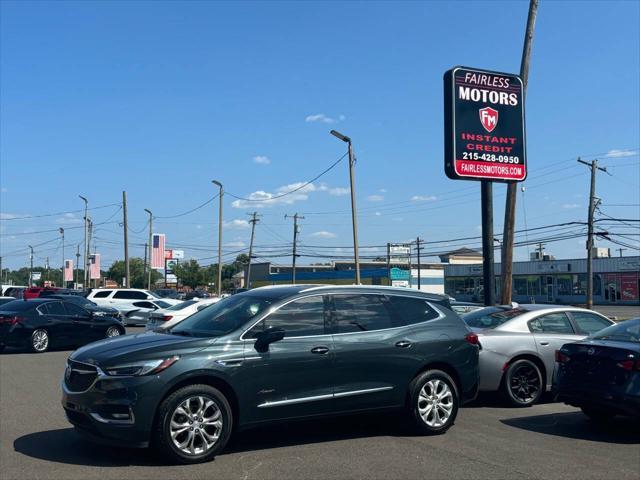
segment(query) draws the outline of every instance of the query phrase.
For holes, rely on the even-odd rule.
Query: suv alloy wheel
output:
[[[420,433],[427,434],[440,434],[446,432],[454,423],[459,407],[459,398],[457,388],[452,378],[445,372],[438,370],[429,370],[418,375],[411,383],[409,387],[409,395],[411,418],[413,424]]]
[[[180,389],[165,398],[160,405],[154,434],[153,441],[163,454],[167,455],[171,461],[184,464],[199,463],[209,461],[227,445],[232,429],[233,415],[229,404],[225,396],[217,389],[208,385],[191,385]]]

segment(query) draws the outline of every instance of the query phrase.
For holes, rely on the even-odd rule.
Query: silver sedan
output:
[[[555,351],[560,349],[563,344],[580,340],[614,323],[607,318],[593,311],[569,306],[535,305],[515,305],[508,306],[487,307],[462,316],[467,325],[478,334],[481,347],[480,356],[480,391],[501,391],[512,405],[521,407],[530,406],[537,402],[544,391],[551,388],[555,359]]]

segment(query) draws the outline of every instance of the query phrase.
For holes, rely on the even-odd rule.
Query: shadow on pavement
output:
[[[408,436],[412,435],[400,415],[392,413],[381,413],[377,414],[366,414],[315,420],[295,421],[254,428],[233,434],[230,442],[221,455],[289,446],[327,442],[367,437],[386,436]],[[88,466],[111,467],[138,466],[163,466],[167,464],[150,449],[132,449],[112,447],[91,442],[75,432],[73,428],[67,428],[34,433],[23,436],[14,441],[14,448],[16,452],[38,459],[59,463]]]
[[[105,446],[93,443],[76,433],[73,428],[67,428],[34,433],[17,438],[14,442],[15,451],[33,458],[59,463],[88,466],[116,467],[123,466],[161,466],[162,464],[149,449],[128,449]]]
[[[601,424],[588,419],[582,412],[569,412],[499,420],[506,425],[539,433],[575,439],[618,444],[633,444],[640,443],[640,421],[622,417],[617,417],[605,424]]]

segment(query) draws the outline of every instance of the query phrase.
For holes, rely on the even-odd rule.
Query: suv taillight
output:
[[[630,359],[629,360],[625,360],[617,363],[616,366],[623,369],[627,371],[640,371],[640,360],[635,361]]]
[[[19,323],[23,320],[24,320],[24,317],[14,316],[12,317],[4,317],[0,318],[0,323],[2,324],[6,324],[15,325]]]
[[[162,317],[163,321],[168,321],[172,319],[173,317],[170,315],[165,315]]]

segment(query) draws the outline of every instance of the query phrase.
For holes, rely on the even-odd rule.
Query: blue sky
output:
[[[97,251],[103,254],[103,267],[122,256],[119,204],[122,190],[128,191],[132,254],[142,256],[147,207],[159,217],[176,215],[202,204],[216,192],[210,179],[222,180],[228,192],[244,197],[285,192],[320,173],[343,154],[346,146],[327,133],[332,127],[352,137],[357,158],[356,177],[361,245],[378,245],[422,236],[427,242],[480,235],[479,183],[448,180],[443,171],[442,73],[456,64],[518,73],[528,2],[1,2],[0,7],[0,135],[0,252],[5,266],[18,267],[28,262],[26,244],[36,245],[36,264],[49,255],[54,266],[61,262],[57,227],[67,228],[67,252],[82,240],[80,193],[88,198],[93,210]],[[518,199],[518,229],[586,219],[589,169],[576,163],[576,157],[599,158],[613,175],[598,175],[598,194],[603,200],[602,213],[617,218],[640,218],[640,184],[640,4],[636,2],[541,2],[537,19],[527,101],[529,176]],[[263,215],[256,231],[257,255],[265,258],[286,251],[293,227],[284,214],[302,213],[300,243],[306,254],[346,255],[351,242],[347,165],[345,161],[301,192],[262,205],[225,199],[224,251],[228,259],[249,245],[248,211],[258,210]],[[217,205],[211,204],[190,214],[172,219],[156,218],[157,232],[167,233],[167,243],[208,264],[215,254]],[[547,251],[565,259],[584,256],[583,237],[548,244]],[[495,232],[501,233],[505,186],[495,184]],[[628,237],[622,241],[638,246],[637,227],[608,227]],[[478,247],[480,239],[429,246],[430,252],[464,245]],[[527,257],[527,247],[516,249],[516,259]],[[71,212],[27,219],[15,217]],[[581,227],[570,226],[561,232],[579,232]],[[309,255],[302,263],[323,260]],[[551,235],[530,233],[529,239]]]

